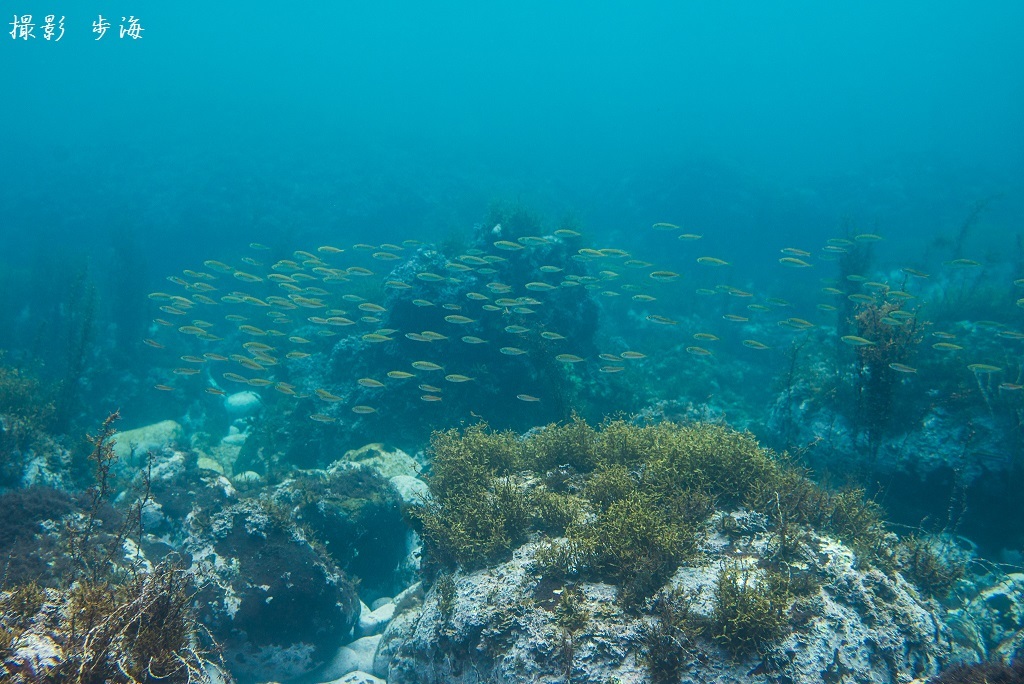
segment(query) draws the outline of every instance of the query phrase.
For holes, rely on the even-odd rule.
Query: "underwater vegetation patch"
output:
[[[857,489],[829,491],[814,483],[792,462],[760,447],[753,436],[721,425],[660,423],[642,426],[611,419],[595,429],[577,417],[565,424],[545,426],[522,437],[508,431],[492,431],[484,424],[434,433],[431,444],[433,471],[428,479],[434,500],[413,509],[413,517],[424,539],[427,575],[443,570],[479,568],[505,559],[531,535],[554,539],[542,555],[546,574],[614,582],[625,605],[638,605],[654,593],[682,563],[699,562],[701,545],[708,536],[708,523],[716,508],[745,507],[763,514],[770,521],[777,555],[781,560],[801,542],[801,525],[833,534],[855,548],[865,564],[887,559],[886,533],[879,506]],[[739,611],[747,597],[757,605],[758,594],[737,594],[755,585],[738,579],[736,593],[723,588],[723,600]],[[753,636],[740,638],[730,645],[755,643]]]

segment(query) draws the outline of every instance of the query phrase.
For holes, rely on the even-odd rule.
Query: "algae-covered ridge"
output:
[[[858,565],[901,572],[927,592],[946,592],[958,574],[915,536],[903,542],[884,525],[881,508],[860,489],[831,490],[814,483],[793,459],[760,447],[753,435],[718,424],[637,424],[611,419],[595,428],[576,417],[567,423],[547,425],[524,435],[490,430],[486,424],[434,433],[431,443],[433,470],[428,480],[434,498],[413,510],[412,516],[424,540],[424,575],[429,579],[457,570],[468,572],[506,561],[526,540],[547,543],[536,559],[545,580],[607,582],[617,587],[619,601],[627,611],[665,611],[665,597],[651,600],[681,566],[722,563],[711,620],[682,620],[690,635],[702,634],[736,653],[759,648],[782,635],[793,599],[818,590],[817,578],[800,573],[801,559],[817,553],[809,533],[837,538],[855,551]],[[707,551],[709,535],[730,532],[731,511],[752,514],[766,521],[769,552],[752,563]],[[579,620],[569,603],[559,611]],[[671,614],[685,614],[685,608],[676,605]]]

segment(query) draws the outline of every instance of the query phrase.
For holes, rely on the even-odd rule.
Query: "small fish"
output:
[[[617,373],[625,370],[625,366],[616,366],[606,365],[599,368],[599,372],[606,373]]]
[[[443,391],[441,388],[424,383],[419,385],[418,384],[418,389],[425,392],[439,394]]]
[[[769,346],[756,340],[750,339],[746,339],[742,341],[743,345],[749,348],[757,350],[766,350],[770,348]]]
[[[364,334],[361,338],[364,341],[372,343],[380,343],[390,341],[394,339],[394,338],[379,334],[375,333]]]
[[[147,338],[142,341],[149,346],[155,348],[162,349],[166,346],[158,342],[149,338]]]
[[[916,373],[917,369],[901,363],[894,362],[889,364],[888,363],[889,368],[897,372],[910,374],[912,373]]]
[[[631,360],[636,360],[646,358],[646,355],[640,352],[634,351],[625,351],[620,353],[620,357],[624,359]]]
[[[548,340],[555,341],[568,339],[565,337],[557,333],[548,331],[542,331],[540,334],[541,337]]]
[[[575,364],[584,361],[583,358],[576,355],[570,354],[560,354],[555,357],[557,361],[565,363],[570,363]]]
[[[734,314],[726,314],[721,317],[724,319],[733,322],[746,322],[750,320],[748,317],[746,317]]]
[[[423,394],[425,395],[421,395],[420,399],[425,402],[437,402],[442,401],[442,397],[437,395],[427,394]]]
[[[444,317],[444,320],[450,323],[460,325],[464,325],[476,322],[475,320],[462,315],[450,315]]]
[[[309,418],[314,421],[324,423],[332,423],[336,422],[336,419],[330,416],[323,414],[319,413],[309,414]]]
[[[1002,383],[998,387],[998,389],[1006,391],[1018,391],[1024,389],[1024,385],[1013,383],[1006,382]]]
[[[865,338],[853,335],[841,336],[841,340],[848,345],[856,347],[869,346],[876,346],[876,343]]]
[[[382,313],[388,311],[385,307],[369,302],[365,302],[358,305],[358,309],[366,312],[375,313]]]
[[[796,268],[804,268],[811,267],[811,264],[801,259],[794,257],[783,257],[777,261],[784,266]]]
[[[504,328],[505,331],[511,334],[523,334],[529,332],[530,329],[520,325],[509,325]]]
[[[951,261],[943,262],[945,266],[956,268],[972,268],[981,266],[981,263],[970,259],[959,258]]]
[[[862,233],[864,234],[859,234],[854,237],[854,240],[860,242],[875,242],[883,240],[882,236],[877,234],[869,233]]]
[[[209,268],[223,272],[229,273],[233,271],[234,269],[226,264],[218,261],[212,260],[204,261],[204,265]]]
[[[702,333],[694,333],[693,338],[697,340],[708,341],[717,341],[721,338],[713,334],[700,332]]]
[[[327,402],[337,402],[342,400],[342,398],[335,395],[326,390],[322,389],[316,389],[315,392],[316,396],[320,399]]]
[[[361,386],[371,388],[380,388],[385,386],[383,382],[370,378],[361,378],[356,382]]]
[[[683,233],[678,236],[678,239],[682,241],[695,241],[701,239],[703,236],[699,234],[687,233]]]
[[[510,356],[515,356],[524,354],[528,353],[526,351],[515,347],[503,347],[499,349],[500,353]]]
[[[524,249],[523,245],[513,242],[505,240],[501,240],[493,243],[496,248],[507,251],[516,251]]]
[[[445,380],[454,383],[460,383],[470,381],[474,379],[465,375],[457,374],[450,374],[445,376]]]
[[[652,228],[656,230],[667,231],[680,229],[680,226],[670,223],[664,222],[661,222],[653,224]]]
[[[262,282],[263,278],[259,276],[240,271],[233,272],[233,276],[241,281],[251,283]]]
[[[175,368],[172,372],[177,375],[183,375],[188,376],[198,374],[200,371],[200,369],[194,368]]]
[[[375,413],[376,409],[372,407],[364,405],[358,405],[351,408],[352,412],[363,415]]]
[[[698,258],[697,263],[720,266],[724,266],[729,265],[729,262],[723,260],[715,257],[704,256]]]
[[[530,282],[525,285],[526,289],[533,291],[548,291],[556,289],[556,286],[547,283],[541,282]]]
[[[978,363],[967,365],[967,368],[976,373],[989,374],[1003,371],[1001,367],[988,364]]]
[[[540,400],[539,398],[528,394],[518,394],[516,399],[526,402],[539,402]]]
[[[381,251],[375,252],[371,255],[372,258],[385,261],[402,259],[400,256],[386,251]]]
[[[227,393],[223,390],[218,388],[212,387],[205,388],[205,392],[213,395],[222,396],[226,396]]]
[[[274,384],[271,380],[266,379],[262,378],[252,378],[247,381],[247,384],[253,387],[265,387]]]
[[[388,372],[387,376],[393,379],[406,379],[414,377],[414,374],[404,371],[394,370]]]
[[[923,278],[927,278],[931,276],[928,274],[912,268],[902,268],[901,270],[905,273],[914,277]]]
[[[568,229],[556,229],[553,234],[556,236],[566,238],[572,238],[581,237],[581,233],[574,230]]]
[[[696,346],[686,346],[686,352],[693,355],[698,356],[713,356],[712,352],[702,347]]]
[[[810,257],[812,253],[796,248],[791,247],[781,248],[780,252],[786,254],[790,256],[801,257]]]
[[[636,301],[645,303],[657,300],[652,296],[644,294],[639,294],[631,296],[634,301]]]
[[[956,351],[964,349],[962,346],[952,343],[946,342],[940,342],[932,345],[934,349],[942,351]]]
[[[671,319],[663,316],[653,314],[647,316],[646,320],[656,323],[666,325],[677,325],[677,321]]]
[[[247,383],[248,379],[236,373],[228,372],[222,374],[222,377],[232,382]]]
[[[443,367],[435,363],[426,361],[415,361],[411,364],[414,369],[429,371],[434,371],[443,370]]]
[[[174,388],[170,386],[162,384],[156,384],[158,385],[154,385],[154,389],[156,389],[160,391],[174,391]]]
[[[655,271],[649,274],[649,277],[660,282],[669,282],[675,280],[680,277],[679,274],[671,271]]]
[[[486,340],[475,336],[464,336],[460,338],[464,343],[471,344],[481,344],[486,343]]]

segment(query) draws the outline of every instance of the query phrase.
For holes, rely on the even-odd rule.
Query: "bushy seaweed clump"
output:
[[[971,664],[960,664],[954,665],[928,680],[928,684],[1024,684],[1024,654],[1019,653],[1010,664],[994,661]]]
[[[194,593],[191,572],[172,562],[163,562],[150,569],[124,555],[128,538],[138,539],[141,509],[148,500],[149,470],[143,472],[145,487],[138,501],[119,513],[110,504],[111,466],[116,458],[111,445],[117,413],[107,417],[97,435],[91,438],[95,486],[75,497],[43,486],[13,491],[0,496],[0,562],[4,563],[3,585],[0,589],[0,681],[11,682],[93,684],[156,681],[209,683],[199,636],[203,633],[192,612]],[[61,657],[39,662],[38,644],[53,641]]]
[[[0,351],[0,486],[14,486],[21,478],[25,466],[26,452],[37,437],[53,428],[55,419],[55,406],[52,388],[47,387],[36,375],[23,369],[3,365],[3,353]]]
[[[901,573],[927,595],[939,599],[946,597],[957,583],[965,574],[966,566],[964,562],[946,557],[941,546],[922,536],[914,534],[902,538],[894,551],[894,563]]]
[[[712,639],[730,651],[738,654],[760,649],[778,639],[784,632],[788,622],[787,618],[792,596],[787,578],[776,572],[770,571],[756,572],[748,568],[726,567],[718,576],[714,594],[714,609],[709,630]]]
[[[637,605],[659,588],[682,563],[695,559],[711,515],[716,508],[748,507],[766,514],[773,524],[778,554],[791,554],[801,545],[800,527],[809,525],[836,534],[870,561],[884,548],[885,533],[878,506],[865,498],[862,490],[828,491],[807,480],[805,471],[759,447],[753,436],[718,425],[663,423],[641,427],[622,421],[608,421],[596,430],[577,417],[565,424],[550,425],[521,438],[511,432],[492,432],[484,425],[433,434],[433,473],[429,479],[434,501],[413,511],[424,538],[428,573],[460,566],[470,570],[506,559],[533,532],[566,537],[550,546],[541,557],[549,572],[616,583],[625,605]]]
[[[882,439],[889,431],[895,415],[897,392],[903,378],[902,374],[891,366],[907,365],[911,361],[916,347],[923,339],[922,328],[927,325],[915,315],[905,320],[897,320],[893,316],[907,313],[899,303],[889,301],[862,306],[854,317],[857,335],[871,341],[873,344],[856,347],[856,351],[859,367],[857,382],[857,407],[859,423],[867,434],[872,451],[876,451]]]
[[[0,679],[11,682],[96,684],[164,681],[170,684],[211,681],[203,665],[200,647],[195,638],[199,628],[192,612],[193,596],[190,573],[172,564],[166,563],[117,583],[83,581],[66,590],[45,590],[32,582],[0,594]],[[53,639],[62,651],[62,658],[45,670],[29,666],[35,657],[30,646],[24,653],[19,650],[19,640],[28,632]]]

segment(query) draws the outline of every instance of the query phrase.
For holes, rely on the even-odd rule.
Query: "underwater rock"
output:
[[[194,532],[192,528],[198,521],[208,520],[210,516],[237,500],[237,492],[227,478],[200,467],[200,461],[195,452],[174,452],[162,457],[153,469],[149,487],[149,498],[142,510],[144,536],[142,545],[152,560],[160,560],[171,548],[176,548],[187,541]],[[136,490],[142,486],[141,474],[136,474]]]
[[[1009,659],[1024,640],[1024,573],[1011,573],[1006,575],[997,583],[981,590],[967,605],[958,621],[958,625],[966,635],[976,634],[981,643],[975,647],[983,658],[988,653]]]
[[[362,466],[374,469],[386,478],[402,475],[412,477],[419,476],[421,468],[417,461],[400,449],[389,450],[382,443],[369,443],[358,449],[347,451],[343,457],[329,466],[328,471],[331,472],[356,466]]]
[[[229,414],[237,416],[245,416],[257,412],[262,406],[262,401],[259,395],[252,391],[244,391],[231,394],[224,398],[224,407]]]
[[[390,482],[396,489],[405,505],[414,505],[421,504],[430,500],[432,495],[426,482],[419,478],[407,475],[396,475],[390,478]]]
[[[322,684],[386,684],[388,683],[384,680],[362,671],[358,670],[349,673],[339,678]]]
[[[429,591],[421,610],[397,614],[382,636],[374,672],[392,684],[488,681],[517,684],[530,681],[559,681],[585,675],[588,681],[650,681],[652,662],[641,647],[656,622],[623,609],[611,584],[546,579],[538,570],[537,553],[544,545],[530,542],[515,551],[511,560],[470,574],[457,573],[446,590],[439,581]],[[763,682],[766,675],[797,684],[818,684],[842,673],[857,681],[881,684],[934,674],[948,651],[943,626],[902,577],[859,567],[852,552],[840,543],[810,533],[819,552],[806,561],[821,584],[812,584],[787,612],[787,634],[769,647],[743,654],[728,653],[693,626],[711,621],[715,603],[715,586],[724,567],[745,559],[752,571],[770,556],[767,535],[755,533],[726,540],[717,534],[709,540],[705,564],[681,567],[662,590],[674,589],[687,600],[687,624],[680,668],[682,683],[702,681]],[[586,624],[571,632],[558,619],[561,595],[572,588],[583,604],[576,610]]]
[[[365,606],[361,610],[359,622],[355,633],[360,637],[377,635],[382,632],[393,617],[395,613],[395,604],[390,602],[381,605],[377,608],[372,610]]]
[[[287,679],[307,674],[324,663],[338,650],[359,619],[359,601],[352,583],[327,555],[307,540],[301,528],[293,524],[287,512],[266,501],[244,500],[217,513],[184,545],[193,560],[193,570],[211,578],[196,597],[200,618],[224,647],[225,661],[240,681]]]
[[[113,438],[115,442],[113,449],[118,458],[123,460],[131,454],[133,447],[136,457],[140,457],[148,451],[158,451],[167,446],[171,446],[183,440],[184,433],[181,425],[174,420],[167,420],[157,423],[134,429],[115,433]]]
[[[340,648],[331,661],[321,671],[317,672],[317,677],[322,680],[336,680],[355,671],[372,671],[376,650],[381,637],[377,635],[359,638],[347,645]]]
[[[401,500],[390,482],[373,469],[357,466],[334,471],[312,471],[286,481],[275,487],[269,498],[292,513],[297,523],[309,529],[337,566],[353,577],[358,577],[363,595],[370,599],[396,591],[400,586],[397,572],[406,554],[409,530],[402,517]]]

